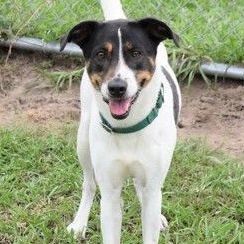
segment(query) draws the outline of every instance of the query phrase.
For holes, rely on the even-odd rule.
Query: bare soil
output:
[[[182,87],[183,100],[183,104],[181,117],[182,121],[182,127],[179,131],[179,135],[184,138],[193,137],[203,137],[215,148],[219,148],[231,154],[244,159],[244,88],[244,84],[228,81],[216,84],[215,88],[207,88],[203,82],[196,80],[190,88]]]
[[[80,62],[63,57],[51,57],[47,55],[42,55],[30,53],[26,54],[15,52],[11,55],[7,65],[4,64],[6,52],[0,49],[0,125],[5,126],[10,124],[19,122],[40,124],[50,127],[54,124],[59,124],[68,123],[79,120],[80,113],[79,106],[79,84],[74,84],[71,88],[61,91],[57,91],[53,86],[53,82],[45,76],[43,71],[72,70],[76,69],[81,66]],[[238,82],[229,80],[216,83],[213,88],[208,88],[202,80],[196,79],[190,88],[182,85],[183,103],[179,133],[180,138],[199,137],[204,137],[213,148],[220,148],[231,155],[240,158],[244,158],[244,81]]]

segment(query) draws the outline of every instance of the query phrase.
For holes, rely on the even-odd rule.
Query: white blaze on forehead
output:
[[[127,81],[127,86],[126,97],[131,97],[135,95],[137,93],[138,89],[138,83],[137,83],[135,75],[132,69],[129,68],[124,59],[123,52],[122,34],[120,28],[118,30],[119,50],[119,54],[117,67],[115,68],[115,72],[113,77],[105,82],[102,83],[101,89],[101,93],[102,93],[104,97],[108,97],[109,92],[108,89],[108,83],[113,79],[118,78],[123,79],[126,83]]]
[[[115,74],[115,77],[119,77],[127,82],[128,86],[127,88],[127,92],[128,96],[134,96],[137,91],[138,87],[134,72],[133,71],[133,70],[129,68],[124,59],[123,52],[123,50],[122,35],[120,27],[118,30],[119,48],[119,56],[118,63]]]
[[[123,55],[122,44],[122,40],[121,31],[119,27],[118,32],[119,46],[119,63],[120,61],[124,62]]]
[[[117,67],[118,69],[125,68],[125,67],[129,69],[129,68],[125,62],[123,55],[123,50],[122,37],[120,27],[118,30],[119,46],[119,56],[118,63],[118,67]],[[129,70],[132,72],[134,72],[131,69]]]

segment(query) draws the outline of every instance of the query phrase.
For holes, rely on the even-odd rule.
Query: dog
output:
[[[61,52],[69,41],[76,44],[82,49],[86,64],[80,87],[82,113],[77,138],[77,147],[78,157],[83,170],[84,179],[83,184],[83,192],[78,211],[73,221],[67,228],[76,235],[81,234],[84,238],[91,207],[95,193],[97,183],[101,194],[101,227],[104,244],[120,244],[122,216],[121,209],[121,192],[124,180],[129,177],[133,178],[135,189],[140,202],[143,233],[143,244],[158,244],[160,230],[168,226],[167,220],[161,213],[161,206],[162,202],[161,189],[169,168],[176,142],[177,128],[181,105],[180,89],[175,76],[169,64],[166,49],[162,42],[167,39],[171,39],[178,46],[179,38],[166,23],[153,18],[146,18],[135,21],[127,20],[119,0],[102,0],[101,3],[106,20],[104,22],[90,21],[81,22],[72,28],[67,35],[61,38],[60,48]]]

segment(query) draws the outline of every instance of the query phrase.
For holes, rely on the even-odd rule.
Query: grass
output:
[[[77,161],[75,150],[75,128],[71,126],[62,129],[60,133],[48,132],[41,128],[31,129],[16,128],[8,129],[0,128],[0,204],[0,243],[76,243],[72,236],[66,232],[65,227],[71,220],[80,200],[81,177],[81,171]],[[178,143],[174,156],[173,162],[163,190],[163,210],[170,223],[170,228],[161,235],[160,243],[243,243],[244,237],[244,223],[243,166],[219,153],[211,150],[200,140],[191,140]],[[129,244],[141,244],[140,210],[130,181],[125,184],[123,193],[124,203],[124,212],[122,238],[122,243]],[[99,216],[99,193],[97,193],[95,202],[93,206],[89,223],[86,243],[94,244],[101,243]]]

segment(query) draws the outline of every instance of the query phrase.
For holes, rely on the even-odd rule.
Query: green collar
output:
[[[153,121],[158,115],[160,107],[161,108],[164,101],[163,86],[163,84],[161,85],[162,89],[160,89],[157,100],[155,106],[150,112],[147,116],[147,117],[143,119],[143,120],[132,126],[126,127],[112,127],[109,123],[104,117],[100,112],[101,121],[101,124],[106,131],[110,133],[114,133],[123,134],[133,133],[143,129],[153,122]]]

